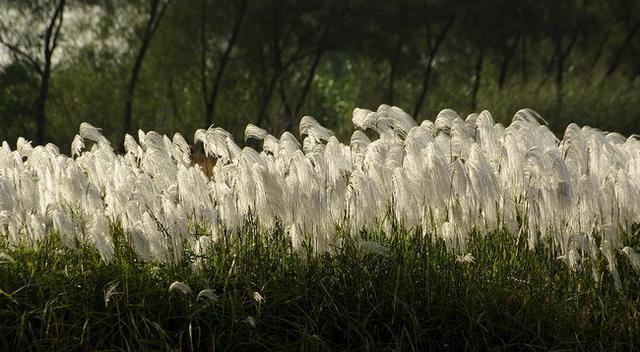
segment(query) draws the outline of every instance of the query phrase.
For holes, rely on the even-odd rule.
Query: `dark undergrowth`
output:
[[[117,254],[112,262],[104,263],[94,248],[79,245],[73,249],[64,248],[54,236],[36,248],[0,246],[0,251],[10,255],[15,261],[0,263],[0,351],[195,350],[311,350],[543,350],[632,350],[640,345],[639,299],[640,293],[639,277],[621,255],[618,266],[623,286],[618,292],[603,262],[596,263],[601,273],[596,283],[590,262],[574,273],[549,250],[528,250],[510,235],[502,232],[473,236],[467,250],[476,258],[474,263],[458,262],[441,241],[422,236],[418,231],[367,232],[356,235],[341,234],[343,244],[332,253],[314,254],[306,247],[294,253],[282,230],[262,231],[250,223],[238,234],[224,236],[202,257],[187,251],[177,264],[161,264],[145,261],[135,255],[117,228],[112,230]],[[358,244],[361,239],[380,242],[389,249],[387,254],[365,254]],[[167,290],[175,280],[189,284],[192,293]],[[202,289],[212,289],[214,294],[197,296]]]

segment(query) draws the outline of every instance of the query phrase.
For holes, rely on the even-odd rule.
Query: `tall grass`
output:
[[[497,125],[487,110],[463,119],[449,108],[419,124],[401,109],[382,104],[377,111],[354,109],[352,121],[356,129],[347,145],[309,115],[300,119],[301,144],[289,131],[278,138],[253,124],[246,127],[245,139],[257,140],[262,149],[240,148],[228,132],[218,127],[195,131],[194,138],[216,162],[206,173],[190,159],[191,148],[179,133],[170,138],[154,132],[139,131],[137,139],[126,134],[123,154],[118,154],[98,128],[84,122],[71,146],[71,157],[61,154],[55,145],[35,146],[21,138],[13,151],[6,141],[0,150],[1,317],[0,347],[8,349],[128,349],[297,349],[391,349],[395,350],[515,348],[546,349],[626,349],[638,342],[638,284],[640,269],[638,224],[640,220],[640,140],[571,123],[559,140],[538,114],[528,108],[517,112],[509,126]]]
[[[574,272],[543,249],[531,250],[504,232],[472,236],[468,249],[476,261],[460,263],[440,238],[398,228],[391,233],[338,231],[343,244],[332,253],[315,253],[311,247],[295,252],[282,228],[266,231],[250,220],[240,230],[213,244],[203,255],[196,255],[187,248],[181,260],[170,265],[146,260],[136,254],[118,227],[109,232],[117,245],[113,262],[104,262],[95,247],[81,244],[70,250],[54,235],[36,247],[9,248],[4,243],[1,249],[16,261],[0,265],[1,288],[0,301],[0,348],[4,350],[323,350],[380,350],[505,349],[628,350],[640,342],[638,308],[640,293],[639,280],[625,261],[621,261],[622,290],[618,291],[607,276],[596,282],[588,272]],[[362,246],[363,241],[376,241],[388,250],[381,254],[372,253]],[[192,288],[191,294],[168,289],[177,280]]]

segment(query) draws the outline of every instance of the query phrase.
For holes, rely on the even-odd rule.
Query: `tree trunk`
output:
[[[432,69],[433,56],[430,56],[429,59],[427,69],[426,69],[422,84],[422,87],[417,99],[416,102],[413,113],[413,119],[417,119],[418,115],[422,108],[425,99],[428,92],[430,80]]]
[[[605,34],[602,40],[600,41],[593,58],[590,64],[590,70],[589,68],[590,75],[589,79],[591,80],[598,62],[599,62],[602,55],[604,51],[604,49],[609,38],[612,30],[608,30]]]
[[[41,82],[35,106],[36,134],[35,143],[39,145],[43,144],[45,139],[46,119],[46,111],[45,109],[48,96],[48,92],[50,75],[50,60],[45,60],[45,69],[43,70],[43,74],[41,78]]]
[[[287,68],[294,63],[300,51],[301,46],[299,49],[290,59],[284,66],[278,66],[270,80],[266,90],[260,103],[258,111],[259,111],[257,120],[256,121],[256,125],[261,126],[264,121],[267,120],[268,114],[268,107],[274,93],[279,80]]]
[[[552,75],[554,68],[554,63],[556,63],[561,50],[562,37],[561,35],[559,39],[555,39],[555,44],[551,56],[547,62],[545,79],[545,81],[548,76]]]
[[[296,26],[295,22],[290,24],[282,37],[282,44],[280,41],[280,24],[277,19],[279,14],[275,13],[276,19],[274,23],[272,34],[273,46],[273,64],[274,68],[272,76],[259,106],[258,115],[256,123],[259,127],[268,117],[268,107],[279,80],[285,74],[286,70],[298,60],[303,49],[305,43],[300,43],[294,52],[290,56],[283,65],[283,53],[292,34]],[[285,108],[289,108],[285,93],[281,85],[280,94],[282,99],[285,104]]]
[[[508,68],[510,58],[506,55],[503,55],[502,61],[500,67],[499,77],[498,82],[498,89],[501,90],[505,87],[504,86],[506,79]]]
[[[563,97],[563,92],[564,70],[564,58],[559,58],[558,61],[556,76],[555,82],[556,84],[556,94],[557,92],[556,98],[558,106],[562,105]]]
[[[125,106],[123,125],[123,134],[129,133],[133,131],[131,131],[132,119],[133,99],[143,58],[146,51],[146,49],[140,51],[135,61],[131,75],[126,87]]]
[[[123,124],[123,134],[130,133],[132,132],[132,113],[136,87],[138,82],[140,73],[144,59],[150,45],[151,41],[170,2],[170,0],[165,0],[160,4],[161,0],[152,0],[149,12],[150,16],[144,32],[141,45],[135,59],[131,74],[126,86],[126,91]]]
[[[205,111],[206,117],[206,125],[210,126],[213,122],[215,106],[218,95],[220,83],[231,54],[237,40],[241,25],[245,16],[247,5],[247,0],[240,0],[240,4],[229,40],[225,49],[220,59],[214,80],[213,79],[212,90],[209,97],[206,101],[206,107]]]
[[[523,37],[522,42],[522,50],[521,71],[521,75],[523,83],[528,81],[527,60],[526,41],[526,37]]]
[[[631,77],[631,82],[633,83],[639,76],[640,78],[640,60],[638,61],[636,61],[636,63],[634,67],[633,74]]]
[[[499,90],[502,90],[506,81],[508,72],[508,68],[510,63],[512,59],[515,55],[520,39],[519,35],[510,46],[507,44],[503,51],[503,56],[502,61],[500,67],[500,71],[499,75],[498,86]]]
[[[203,103],[204,110],[203,113],[203,119],[206,123],[207,117],[206,107],[208,103],[207,66],[207,60],[208,44],[206,35],[207,31],[207,13],[206,0],[201,0],[200,7],[200,28],[199,32],[200,36],[200,78],[201,92]]]
[[[274,73],[262,98],[261,101],[258,112],[258,117],[255,125],[261,126],[266,119],[267,115],[268,106],[272,96],[279,77],[279,73]]]
[[[433,46],[431,46],[429,56],[427,68],[426,68],[420,92],[416,100],[416,103],[414,108],[413,117],[417,118],[422,108],[424,102],[426,98],[429,88],[433,67],[433,63],[445,38],[450,30],[455,20],[458,10],[457,6],[453,13],[439,34]]]
[[[485,49],[481,48],[475,67],[474,80],[474,84],[472,90],[472,96],[471,107],[474,112],[477,108],[477,98],[480,87],[481,81],[481,77],[485,53]]]
[[[315,55],[310,67],[309,72],[304,85],[300,96],[293,111],[294,115],[293,118],[295,119],[299,113],[310,91],[313,80],[318,67],[321,61],[321,59],[324,54],[324,48],[319,48]]]
[[[279,93],[282,103],[284,107],[284,121],[279,121],[282,125],[277,127],[282,127],[283,131],[289,130],[293,125],[293,118],[290,117],[294,115],[293,113],[293,109],[289,103],[286,93],[284,78],[280,80],[279,89]]]
[[[177,96],[176,96],[173,78],[170,74],[167,81],[167,101],[169,105],[173,120],[179,119],[180,114],[181,116],[178,102],[179,100]]]
[[[60,0],[57,5],[52,18],[45,32],[44,41],[44,66],[41,71],[41,80],[38,94],[35,105],[36,135],[35,142],[40,145],[44,144],[46,132],[46,103],[48,99],[52,62],[52,57],[54,52],[57,47],[59,36],[63,21],[64,9],[66,1]]]
[[[395,79],[397,68],[399,62],[402,45],[402,41],[401,36],[398,36],[397,42],[394,51],[390,67],[388,83],[386,100],[388,105],[393,105],[394,103],[395,83]]]
[[[293,123],[298,116],[310,91],[313,80],[316,71],[321,61],[321,59],[325,52],[325,46],[326,40],[328,36],[329,30],[329,26],[326,26],[324,29],[315,51],[314,55],[313,60],[310,67],[309,72],[305,81],[301,94],[285,127],[287,130],[291,129]]]

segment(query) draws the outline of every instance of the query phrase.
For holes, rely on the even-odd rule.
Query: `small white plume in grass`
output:
[[[220,234],[238,231],[250,214],[264,230],[281,225],[296,250],[306,240],[316,253],[340,247],[338,229],[356,231],[388,231],[394,223],[444,241],[448,250],[463,261],[471,231],[480,235],[503,229],[533,249],[550,244],[559,251],[558,257],[576,272],[589,264],[595,281],[602,275],[596,262],[605,259],[608,273],[619,284],[617,262],[624,255],[633,263],[638,261],[619,233],[628,232],[640,219],[640,153],[640,142],[636,136],[628,137],[570,123],[560,139],[552,133],[538,114],[528,109],[519,110],[507,125],[498,124],[487,110],[462,117],[448,108],[419,124],[398,107],[383,105],[374,110],[354,108],[352,119],[354,130],[349,139],[340,141],[332,131],[310,116],[302,117],[298,131],[275,136],[259,126],[247,125],[244,138],[260,148],[240,147],[229,132],[218,126],[195,131],[194,142],[203,144],[205,154],[215,159],[215,166],[206,175],[198,164],[191,165],[189,145],[179,133],[170,137],[151,131],[124,136],[125,155],[117,155],[99,128],[83,122],[71,146],[71,158],[61,154],[55,145],[33,146],[25,138],[18,138],[15,151],[5,141],[0,149],[0,228],[10,245],[33,245],[57,232],[70,247],[77,241],[95,246],[104,260],[113,259],[112,227],[121,226],[136,252],[147,260],[164,262],[179,260],[183,242],[198,251],[220,239]],[[358,244],[362,251],[384,255],[386,251],[377,244]]]
[[[255,291],[252,295],[253,300],[258,304],[262,304],[263,303],[265,299],[259,292]]]
[[[188,295],[192,293],[192,291],[190,287],[185,283],[180,281],[174,281],[170,286],[168,290],[171,294],[171,292],[176,292],[180,293],[184,295]]]
[[[197,296],[197,300],[207,300],[212,303],[216,303],[219,299],[218,295],[214,292],[216,291],[212,289],[204,289],[199,292]]]
[[[186,164],[190,163],[190,159],[191,151],[189,145],[181,134],[175,133],[172,139],[172,146],[174,147],[174,151],[173,155],[176,160]]]
[[[96,143],[101,144],[105,146],[110,146],[109,141],[101,134],[101,129],[93,126],[87,122],[83,122],[80,126],[79,131],[79,136],[83,139],[87,139]]]
[[[622,249],[622,251],[628,259],[630,264],[634,270],[638,273],[640,273],[640,254],[639,254],[632,248],[627,246]]]
[[[558,260],[564,261],[573,271],[577,271],[578,270],[581,258],[580,252],[575,248],[571,248],[567,253],[568,254],[558,256]]]
[[[353,111],[352,120],[353,124],[358,128],[364,130],[371,129],[379,133],[379,131],[377,128],[377,123],[378,115],[375,113],[367,109],[355,108]]]
[[[359,246],[360,250],[365,254],[372,254],[384,257],[389,257],[389,249],[383,245],[377,242],[371,241],[360,241]]]
[[[14,258],[9,255],[5,253],[0,253],[0,264],[4,264],[13,263],[15,262]]]
[[[17,138],[16,146],[16,150],[18,153],[20,157],[28,157],[31,153],[33,150],[33,148],[30,141],[27,140],[22,137]]]
[[[269,135],[267,131],[252,124],[248,124],[245,129],[244,136],[246,141],[250,139],[254,139],[262,141],[266,137]]]
[[[75,135],[71,145],[71,153],[72,157],[80,155],[82,150],[85,146],[83,138],[79,135]]]
[[[475,263],[475,258],[471,253],[467,253],[463,255],[457,255],[456,257],[456,261],[463,264],[471,264]]]
[[[105,307],[106,309],[113,298],[115,296],[120,293],[117,290],[120,282],[114,281],[104,290],[104,299]]]
[[[616,253],[613,248],[614,246],[610,240],[605,239],[601,245],[600,249],[607,263],[607,269],[613,277],[616,289],[620,289],[621,283],[618,270],[617,271]]]
[[[251,316],[249,316],[244,319],[244,322],[248,324],[253,328],[255,328],[257,326],[257,322],[255,318]]]

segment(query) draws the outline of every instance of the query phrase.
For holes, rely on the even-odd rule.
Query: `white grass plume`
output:
[[[185,283],[180,281],[174,281],[170,286],[168,290],[168,292],[176,292],[180,293],[184,295],[188,295],[192,293],[192,291],[190,287]]]
[[[531,109],[519,110],[507,127],[495,122],[489,111],[470,114],[463,120],[454,110],[446,109],[419,124],[398,107],[383,105],[374,110],[355,108],[352,114],[354,130],[349,141],[340,141],[333,132],[308,115],[301,119],[299,129],[301,140],[288,131],[277,137],[254,125],[247,125],[244,138],[260,141],[263,149],[241,148],[230,133],[219,126],[196,130],[193,143],[203,143],[205,154],[217,160],[208,178],[198,164],[191,165],[189,145],[179,133],[170,138],[153,131],[124,136],[125,155],[117,155],[99,128],[83,122],[71,145],[71,157],[62,154],[55,145],[35,146],[20,136],[13,151],[5,141],[0,149],[0,227],[11,245],[34,244],[57,232],[69,247],[77,241],[94,245],[105,261],[114,257],[110,234],[113,226],[121,226],[140,256],[160,262],[176,260],[183,241],[196,249],[216,241],[221,232],[238,230],[250,213],[263,229],[282,224],[297,249],[307,239],[317,252],[337,247],[336,229],[387,231],[394,224],[441,238],[459,261],[470,262],[466,248],[470,232],[485,233],[502,229],[526,241],[531,249],[551,244],[570,268],[577,270],[590,263],[595,280],[599,274],[595,262],[604,256],[609,274],[619,283],[617,260],[624,255],[638,271],[640,259],[622,232],[628,232],[640,219],[640,142],[636,136],[628,137],[570,123],[560,140],[550,131],[545,121]],[[363,251],[385,254],[381,246],[361,244]],[[190,234],[205,230],[207,239]]]

